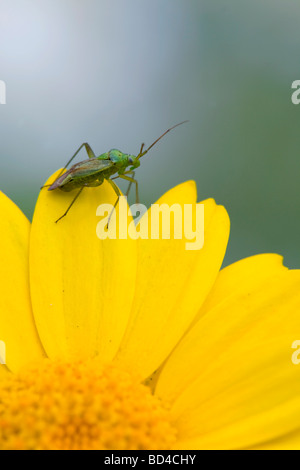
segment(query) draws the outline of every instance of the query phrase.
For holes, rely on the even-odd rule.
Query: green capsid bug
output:
[[[126,154],[117,149],[113,149],[96,157],[96,156],[88,143],[83,143],[68,162],[63,171],[68,167],[84,146],[89,158],[74,165],[64,173],[59,175],[57,179],[48,187],[48,192],[58,189],[67,192],[80,188],[78,192],[66,211],[56,222],[56,223],[65,217],[85,187],[93,187],[100,186],[106,180],[111,184],[117,196],[114,208],[115,209],[121,195],[119,188],[113,181],[117,178],[121,178],[129,182],[129,185],[126,194],[127,197],[133,183],[136,187],[136,202],[139,203],[138,188],[138,182],[134,179],[135,174],[134,170],[140,166],[140,158],[147,154],[152,147],[170,131],[189,121],[184,121],[168,129],[144,151],[144,142],[141,146],[139,154],[136,156],[130,154]]]

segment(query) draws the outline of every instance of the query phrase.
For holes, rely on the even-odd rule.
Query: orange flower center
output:
[[[152,395],[150,389],[141,383],[131,374],[112,364],[103,366],[97,361],[72,363],[68,362],[45,360],[29,367],[17,374],[10,374],[0,382],[0,450],[123,450],[170,449],[175,441],[176,431],[170,423],[169,414],[158,399]]]

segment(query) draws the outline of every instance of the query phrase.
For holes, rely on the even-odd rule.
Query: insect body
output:
[[[68,162],[65,168],[70,164],[82,148],[85,147],[89,159],[85,160],[74,165],[64,173],[60,175],[48,189],[50,191],[58,189],[67,192],[71,191],[75,189],[80,189],[65,213],[56,222],[56,223],[65,217],[85,187],[93,187],[100,186],[106,180],[110,183],[117,195],[117,199],[113,209],[117,206],[121,194],[119,189],[113,180],[117,178],[121,178],[129,182],[129,186],[126,193],[127,196],[133,183],[136,187],[136,200],[139,201],[138,192],[138,183],[134,178],[135,172],[134,170],[140,166],[140,158],[146,154],[157,142],[171,130],[187,121],[184,121],[170,128],[155,141],[148,149],[144,150],[144,144],[142,144],[139,154],[136,156],[124,153],[117,149],[113,149],[96,157],[88,143],[83,143]]]

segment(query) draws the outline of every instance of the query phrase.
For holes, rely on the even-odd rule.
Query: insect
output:
[[[136,175],[134,170],[140,166],[140,158],[147,154],[152,147],[169,132],[175,128],[187,122],[188,121],[184,121],[168,129],[145,150],[144,149],[145,144],[143,143],[137,156],[126,154],[117,149],[112,149],[104,153],[97,157],[88,143],[83,143],[68,162],[62,172],[69,166],[84,146],[89,158],[74,165],[64,173],[59,175],[57,179],[50,185],[43,186],[41,189],[48,187],[48,191],[52,191],[58,189],[67,192],[77,189],[80,189],[64,214],[55,222],[57,223],[66,216],[78,198],[85,187],[93,187],[100,186],[106,180],[110,183],[115,192],[117,197],[113,210],[115,209],[118,203],[121,193],[114,180],[120,178],[128,181],[129,185],[126,194],[127,197],[133,183],[136,188],[136,202],[139,202],[138,183],[134,176]],[[109,221],[113,211],[108,220]]]

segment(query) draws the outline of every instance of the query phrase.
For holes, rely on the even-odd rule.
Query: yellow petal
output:
[[[33,318],[31,307],[29,290],[28,259],[30,223],[14,203],[0,191],[0,210],[1,214],[0,223],[1,242],[2,242],[1,252],[0,275],[1,290],[0,301],[0,341],[5,342],[6,356],[6,362],[10,370],[16,371],[23,365],[31,361],[43,356],[44,353],[38,337]]]
[[[254,447],[250,450],[300,450],[300,429],[298,429],[298,430],[281,438],[273,440],[261,446]]]
[[[277,271],[281,272],[288,269],[282,265],[283,257],[276,254],[261,254],[243,259],[228,266],[220,271],[214,284],[210,292],[201,308],[189,328],[190,330],[204,314],[218,304],[224,301],[226,297],[234,295],[234,291],[238,290],[241,284],[246,285],[249,290],[251,285],[257,284],[258,280],[262,280],[266,279]],[[161,367],[156,374],[155,381],[151,376],[151,386],[154,389],[161,370]]]
[[[221,270],[218,275],[215,283],[194,321],[193,324],[197,322],[199,318],[218,304],[222,302],[229,296],[235,295],[233,293],[241,287],[247,285],[247,289],[251,291],[251,286],[257,284],[258,281],[266,279],[277,272],[279,273],[289,269],[283,266],[283,260],[282,256],[275,254],[260,254],[246,258],[234,263]]]
[[[199,376],[199,368],[202,370],[203,365],[198,362],[197,353],[202,354],[200,348],[194,351],[195,347],[198,348],[199,340],[202,344],[208,341],[214,341],[215,335],[218,331],[216,326],[211,325],[212,335],[208,340],[204,335],[200,339],[196,336],[201,333],[202,323],[198,323],[203,316],[217,306],[222,313],[223,304],[225,309],[231,302],[235,304],[237,298],[245,296],[247,300],[252,299],[252,291],[258,288],[261,283],[276,275],[280,276],[289,270],[282,265],[282,257],[274,254],[264,254],[250,257],[239,261],[221,270],[211,291],[207,297],[196,318],[197,322],[192,323],[191,331],[197,323],[197,328],[191,333],[189,342],[182,342],[174,352],[163,371],[163,376],[160,378],[157,392],[164,394],[165,399],[172,401]],[[185,355],[190,354],[189,364],[192,366],[187,369],[182,358],[182,353],[181,349],[182,347]],[[234,323],[236,317],[230,316],[230,317]],[[221,313],[221,319],[218,318],[218,325],[223,317]],[[190,351],[186,350],[187,346],[192,349]],[[226,327],[227,318],[224,318],[225,324]],[[209,324],[211,317],[208,317]],[[180,377],[184,374],[184,378]]]
[[[106,360],[112,359],[117,351],[128,321],[134,290],[136,271],[136,242],[132,240],[109,239],[100,240],[95,232],[101,219],[95,215],[99,204],[115,204],[116,194],[108,183],[104,182],[99,188],[85,188],[67,215],[60,222],[54,223],[67,209],[77,192],[66,193],[59,190],[51,191],[41,190],[34,216],[31,235],[31,253],[30,264],[32,301],[37,327],[48,357],[83,358],[99,356]],[[58,173],[50,178],[49,183],[54,181]]]
[[[243,285],[243,277],[239,279],[237,288],[203,316],[185,337],[168,360],[158,380],[156,394],[164,400],[170,402],[174,419],[180,431],[180,441],[179,448],[249,448],[280,437],[298,429],[300,416],[300,392],[299,369],[292,362],[292,345],[298,338],[300,323],[299,311],[300,305],[300,271],[287,271],[283,268],[277,269],[264,280],[258,274],[258,282]],[[226,271],[234,273],[235,267]],[[228,285],[232,284],[228,278]]]
[[[7,377],[7,375],[9,372],[6,365],[0,364],[0,380],[6,377]]]
[[[216,205],[212,199],[203,202],[205,222],[204,247],[200,250],[190,251],[186,249],[186,239],[154,239],[140,240],[136,290],[130,322],[117,357],[119,361],[132,366],[145,378],[155,371],[170,353],[189,326],[211,288],[215,280],[223,259],[229,235],[229,221],[228,216],[224,208]],[[164,195],[156,204],[176,204],[192,204],[196,208],[196,190],[194,182],[188,182],[174,188]],[[152,208],[149,212],[150,221],[152,214]],[[143,217],[141,224],[146,223]]]

